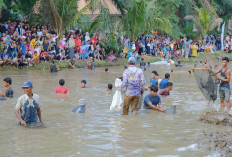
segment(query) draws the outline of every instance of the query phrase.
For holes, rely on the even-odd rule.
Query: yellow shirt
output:
[[[123,53],[127,53],[127,48],[125,46],[123,49]]]
[[[38,53],[37,55],[33,55],[33,59],[38,59],[39,57]]]
[[[35,39],[32,39],[30,43],[33,49],[34,49],[35,41]]]

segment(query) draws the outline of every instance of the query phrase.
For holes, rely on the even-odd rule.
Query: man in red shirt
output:
[[[69,89],[65,87],[63,87],[65,83],[64,79],[60,79],[59,82],[60,87],[57,87],[54,92],[56,95],[57,93],[64,94],[69,94]]]
[[[168,82],[167,85],[168,86],[164,89],[160,90],[159,95],[162,96],[166,96],[170,95],[170,91],[171,91],[173,87],[173,83],[172,82]]]

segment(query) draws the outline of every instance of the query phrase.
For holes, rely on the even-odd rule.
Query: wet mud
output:
[[[201,122],[206,123],[207,123],[215,125],[228,126],[232,126],[232,115],[228,113],[224,112],[212,111],[208,112],[203,113],[199,119]]]
[[[208,130],[203,132],[203,138],[199,141],[202,146],[207,146],[210,151],[214,154],[221,154],[218,156],[227,157],[232,157],[232,133],[231,129],[232,123],[232,115],[229,114],[229,113],[214,111],[203,113],[199,119],[199,121],[203,123],[207,123],[215,126],[214,129]]]

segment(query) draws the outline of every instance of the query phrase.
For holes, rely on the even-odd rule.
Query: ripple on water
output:
[[[68,70],[63,70],[54,77],[46,72],[33,72],[35,71],[15,73],[13,75],[8,72],[1,72],[1,77],[6,77],[9,75],[14,81],[12,87],[15,91],[16,95],[13,99],[6,102],[0,102],[0,140],[1,138],[0,147],[1,156],[61,156],[99,156],[145,156],[176,157],[176,154],[187,152],[193,156],[202,156],[206,155],[202,150],[199,155],[194,155],[200,151],[188,146],[195,141],[202,129],[196,123],[199,113],[204,111],[208,107],[196,84],[194,78],[182,77],[183,72],[177,72],[172,73],[171,80],[174,84],[174,88],[169,97],[161,98],[164,106],[169,107],[173,105],[177,105],[177,113],[173,115],[158,112],[150,110],[140,109],[136,117],[126,116],[122,116],[122,111],[116,112],[109,110],[114,92],[110,94],[106,92],[106,87],[108,83],[114,84],[115,78],[122,76],[123,67],[110,67],[109,75],[102,74],[103,69],[99,68],[97,72],[88,71],[84,69],[76,69],[72,72]],[[18,122],[13,112],[16,101],[18,96],[22,95],[21,84],[26,80],[31,80],[34,85],[34,92],[40,95],[41,101],[42,117],[47,123],[45,129],[26,129],[16,125]],[[53,95],[53,91],[57,85],[60,78],[64,78],[66,82],[65,86],[69,88],[70,94],[68,98],[58,99]],[[72,113],[73,108],[77,106],[80,99],[86,99],[87,107],[90,111],[88,114],[78,114]],[[167,67],[157,66],[153,66],[144,73],[148,82],[153,69],[157,70],[162,78],[167,71]],[[84,90],[80,89],[80,81],[85,78],[88,84],[91,88]]]

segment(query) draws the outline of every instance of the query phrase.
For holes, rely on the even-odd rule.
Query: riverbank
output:
[[[20,69],[15,67],[11,65],[3,66],[5,67],[0,67],[0,71],[4,71],[8,70],[12,71],[25,70],[48,70],[50,65],[50,63],[48,62],[44,63],[41,63],[35,66],[36,65],[31,66],[27,66]],[[114,62],[106,61],[95,60],[95,63],[96,67],[102,67],[119,66],[124,66],[128,64],[127,61],[127,59],[123,58],[117,58]],[[78,68],[83,68],[87,67],[90,62],[90,59],[86,59],[88,60],[79,60],[75,62],[75,67]],[[67,69],[69,65],[69,61],[55,61],[55,63],[59,68],[63,70],[63,69]],[[150,56],[145,56],[144,58],[145,62],[150,62],[150,63],[162,60],[159,58],[154,57]]]
[[[224,112],[213,111],[209,112],[203,113],[199,119],[199,121],[203,123],[207,123],[215,128],[214,130],[205,131],[203,132],[203,136],[200,140],[200,142],[203,146],[207,146],[208,147],[210,151],[219,153],[221,157],[222,156],[232,156],[232,135],[231,131],[232,121],[232,115],[229,115],[231,114]]]
[[[186,59],[187,58],[181,57],[180,60],[183,64],[184,63],[195,63],[201,61],[216,62],[223,57],[227,56],[228,57],[231,59],[232,59],[232,55],[231,53],[227,53],[218,51],[218,52],[213,53],[209,52],[204,52],[197,55],[199,56],[195,57],[191,57]]]
[[[183,57],[180,58],[181,63],[184,64],[190,63],[192,64],[201,61],[207,61],[212,64],[218,63],[221,58],[225,56],[230,57],[228,58],[232,59],[232,54],[227,53],[223,52],[217,52],[213,53],[205,52],[198,55],[198,56],[194,58],[192,57],[187,59]],[[11,70],[11,71],[26,70],[48,70],[49,68],[50,63],[48,62],[46,63],[40,63],[39,65],[33,66],[35,65],[31,66],[24,67],[21,69],[11,66],[13,65],[8,65],[4,67],[0,67],[0,71]],[[123,58],[117,58],[115,61],[111,62],[107,61],[103,61],[97,60],[95,62],[96,67],[101,67],[120,66],[127,65],[127,59]],[[84,68],[88,66],[88,63],[90,63],[90,59],[86,59],[88,60],[80,60],[76,61],[75,66],[77,68]],[[55,64],[61,69],[67,69],[69,64],[69,61],[55,61]],[[149,63],[160,61],[161,59],[156,57],[150,56],[145,56],[144,58],[146,63],[151,62]]]

